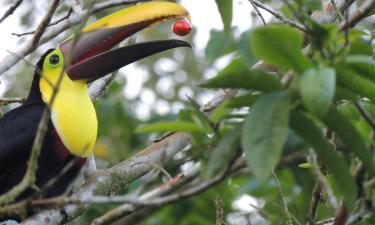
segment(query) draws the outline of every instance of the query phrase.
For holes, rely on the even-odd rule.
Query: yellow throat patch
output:
[[[83,80],[72,81],[64,71],[63,77],[61,82],[54,102],[51,108],[51,120],[60,138],[71,154],[81,157],[87,157],[93,150],[96,140],[98,127],[96,113],[93,105],[88,94],[87,82]],[[56,85],[64,66],[63,55],[59,49],[56,49],[48,54],[43,63],[42,76],[40,79],[39,85],[43,100],[48,105],[53,93],[53,85]],[[52,60],[51,57],[57,57],[59,58],[59,62]]]

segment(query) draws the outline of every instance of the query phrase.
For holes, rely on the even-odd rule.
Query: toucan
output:
[[[5,114],[0,120],[0,195],[5,193],[20,182],[25,173],[36,133],[44,109],[49,106],[50,116],[38,163],[35,185],[41,189],[52,179],[60,174],[59,178],[44,192],[43,197],[50,197],[61,195],[76,177],[87,158],[92,153],[97,137],[98,125],[96,113],[92,102],[89,97],[88,86],[91,82],[135,61],[159,52],[178,47],[191,47],[189,43],[176,39],[145,42],[117,48],[113,48],[126,38],[155,23],[169,19],[190,18],[188,11],[177,3],[163,2],[150,2],[120,10],[84,27],[78,39],[73,36],[64,41],[55,49],[48,50],[37,63],[29,94],[23,104]],[[28,198],[33,194],[31,188],[20,195],[17,200]],[[54,88],[58,90],[54,103],[50,106],[48,105],[54,92]],[[62,170],[73,160],[72,166],[61,175]],[[62,79],[60,85],[56,88],[59,78],[62,73]],[[70,58],[70,64],[66,63],[67,58]]]

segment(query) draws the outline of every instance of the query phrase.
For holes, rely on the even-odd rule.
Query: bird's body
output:
[[[37,65],[37,68],[28,97],[22,105],[10,111],[0,119],[0,195],[8,191],[20,182],[25,173],[31,150],[41,117],[47,104],[42,100],[42,95],[39,88],[40,78],[39,72],[46,54]],[[69,166],[68,170],[65,174],[61,174],[61,178],[52,186],[48,190],[43,196],[55,196],[60,194],[65,191],[67,187],[76,176],[86,159],[82,157],[78,157],[73,155],[64,144],[55,128],[53,121],[49,118],[46,135],[44,139],[38,164],[36,184],[39,187],[43,187],[51,178],[56,177],[65,166]],[[25,197],[29,195],[30,191],[27,191],[19,197]],[[74,160],[70,167],[67,163]],[[75,124],[76,127],[81,124]]]
[[[48,106],[50,113],[46,134],[44,138],[38,162],[35,185],[44,191],[36,196],[51,197],[62,194],[78,174],[87,157],[92,153],[97,137],[98,123],[94,107],[90,99],[88,91],[88,83],[104,76],[126,65],[153,54],[166,50],[178,47],[191,47],[188,43],[178,40],[165,40],[141,43],[110,50],[124,39],[156,22],[171,18],[189,17],[188,11],[177,4],[166,2],[153,2],[124,9],[101,19],[85,27],[77,42],[71,38],[67,39],[55,49],[48,50],[41,58],[37,64],[29,94],[25,102],[20,106],[10,111],[0,119],[0,195],[6,193],[19,183],[20,183],[25,174],[33,144],[43,112]],[[27,190],[22,192],[15,200],[21,200],[27,197],[34,197],[35,189],[30,186]],[[71,57],[71,63],[66,62],[65,57]],[[51,105],[52,96],[56,97]],[[48,189],[44,188],[48,183]]]

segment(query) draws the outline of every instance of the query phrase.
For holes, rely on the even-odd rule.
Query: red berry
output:
[[[173,32],[178,35],[180,36],[184,36],[190,33],[191,29],[192,29],[190,23],[188,21],[184,20],[178,20],[176,21],[175,21],[172,27]]]

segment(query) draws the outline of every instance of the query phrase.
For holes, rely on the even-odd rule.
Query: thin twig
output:
[[[335,0],[330,0],[332,6],[337,16],[337,17],[340,22],[344,20],[344,18],[342,14],[338,8],[336,4]],[[345,1],[346,5],[347,4],[346,2],[348,1]],[[347,10],[348,9],[344,10],[347,11]]]
[[[294,8],[292,4],[289,3],[289,0],[282,0],[282,1],[288,8],[292,13],[295,18],[301,23],[304,25],[305,25],[304,21],[305,23],[305,18],[303,14],[299,14],[302,12],[297,12]],[[307,30],[308,28],[309,27],[305,26],[306,28]]]
[[[312,171],[314,176],[321,187],[322,189],[325,193],[327,197],[327,201],[330,206],[334,209],[336,210],[338,207],[338,202],[326,180],[324,175],[323,174],[320,169],[320,167],[317,161],[317,156],[315,152],[314,152],[311,148],[309,152],[310,154],[308,159],[312,166]]]
[[[24,57],[16,54],[16,53],[9,51],[11,50],[6,50],[8,53],[15,56],[21,60],[26,63],[26,65],[31,67],[35,72],[39,72],[41,71],[36,71],[34,70],[38,69],[33,63]]]
[[[57,20],[50,23],[47,27],[53,26],[58,24],[63,21],[68,19],[72,13],[74,9],[70,8],[67,14],[63,17]],[[22,33],[11,33],[11,35],[16,35],[14,36],[20,37],[22,36],[34,34],[37,31],[35,30],[31,31]]]
[[[94,13],[110,8],[123,5],[134,4],[141,2],[147,2],[152,0],[113,0],[111,1],[104,2],[102,3],[98,3],[94,5],[93,9],[93,13]]]
[[[334,218],[330,218],[326,219],[323,220],[319,221],[318,221],[314,224],[319,225],[331,224],[334,220]]]
[[[360,211],[353,214],[353,215],[348,218],[346,225],[352,225],[356,224],[360,221],[364,220],[367,217],[371,216],[372,212],[373,214],[373,209],[369,209],[366,207],[362,208],[364,209],[358,210]]]
[[[284,214],[291,219],[294,219],[292,220],[296,223],[294,224],[301,225],[302,225],[296,217],[297,216],[295,216],[291,213],[290,212],[285,210],[284,207],[283,207],[278,204],[274,203],[277,207],[281,209]],[[293,223],[290,224],[293,225]],[[291,220],[289,221],[292,222]]]
[[[309,220],[310,224],[315,224],[316,217],[317,213],[317,209],[320,201],[322,197],[321,190],[321,186],[317,183],[316,183],[313,189],[312,199],[310,204],[309,213]]]
[[[2,106],[14,103],[21,103],[25,101],[25,98],[0,98],[0,106]]]
[[[258,16],[261,20],[264,26],[267,26],[267,24],[263,16],[256,5],[255,6],[254,0],[249,0],[249,1],[252,5]]]
[[[370,114],[364,107],[360,101],[354,101],[354,103],[356,107],[362,116],[371,127],[374,132],[375,130],[375,122],[372,118]]]
[[[224,217],[224,201],[219,197],[217,197],[214,202],[215,207],[216,211],[216,225],[226,225]]]
[[[54,0],[51,5],[47,13],[43,18],[39,25],[38,26],[32,39],[30,49],[35,47],[37,46],[40,39],[44,32],[51,20],[53,15],[56,10],[58,6],[59,0]]]
[[[172,178],[172,177],[168,172],[168,171],[161,166],[153,162],[146,161],[144,162],[139,162],[133,165],[143,164],[143,163],[151,165],[153,167],[157,170],[164,174],[170,181]]]
[[[292,222],[291,216],[290,218],[288,207],[286,202],[285,197],[282,191],[281,186],[274,171],[272,171],[272,174],[277,186],[279,194],[282,200],[283,204],[283,209],[285,212],[286,219],[286,223],[289,225],[290,225],[294,224]]]
[[[372,11],[374,10],[375,4],[375,0],[366,0],[366,1],[362,3],[362,4],[348,20],[349,21],[342,22],[340,25],[340,31],[344,31],[347,27],[352,27],[354,26],[363,19],[371,15]]]
[[[350,46],[349,45],[349,26],[345,26],[344,34],[345,36],[345,40],[344,47]],[[349,22],[349,8],[348,3],[346,0],[345,2],[346,7],[345,5],[346,10],[344,12],[345,20],[345,24],[348,24]]]
[[[30,66],[33,70],[34,68],[34,73],[39,75],[39,76],[43,77],[43,78],[50,86],[54,86],[51,80],[47,77],[42,75],[42,72],[40,68],[39,68],[27,59],[24,57],[20,56],[15,53],[8,50],[6,50],[8,53],[13,55],[17,57],[22,60],[22,61],[26,63],[27,66]]]
[[[251,0],[252,4],[253,2],[255,6],[256,6],[263,9],[271,14],[278,19],[284,23],[296,28],[306,33],[308,32],[306,28],[302,25],[301,25],[294,21],[289,19],[286,17],[281,14],[283,13],[278,12],[274,9],[271,8],[256,0]]]
[[[14,13],[15,10],[19,7],[23,0],[17,0],[4,14],[0,19],[0,23],[4,21],[7,17]]]

